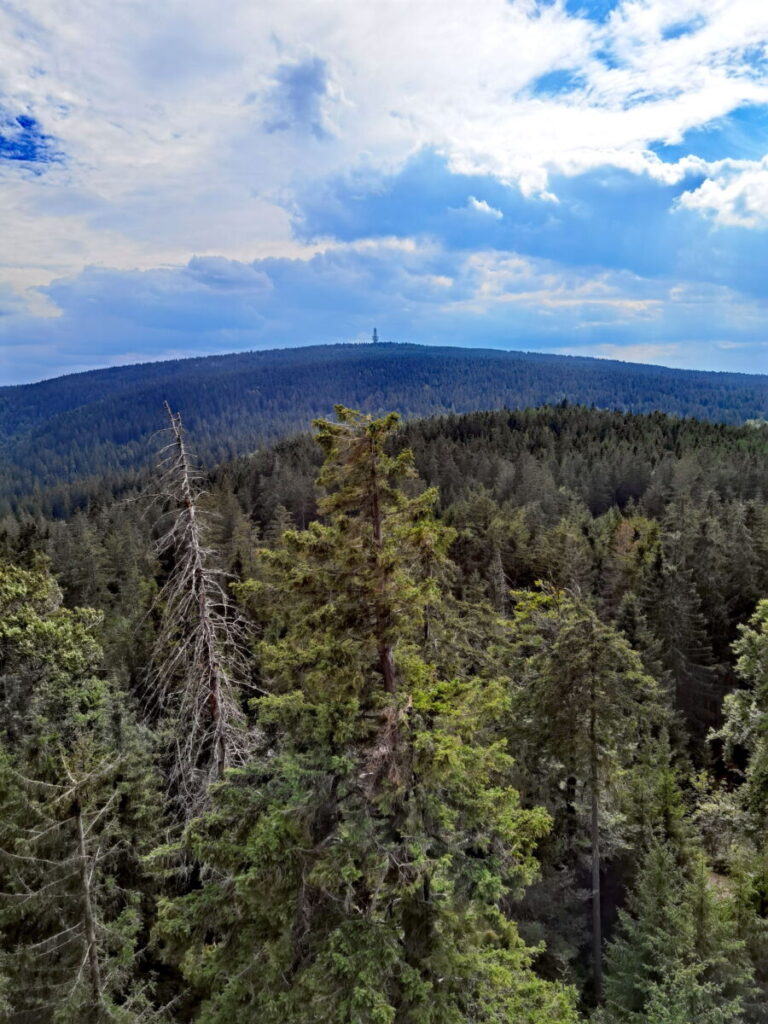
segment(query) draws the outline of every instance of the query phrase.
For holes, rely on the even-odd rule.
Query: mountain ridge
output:
[[[397,408],[406,418],[483,409],[519,408],[563,401],[634,412],[656,411],[731,424],[768,416],[768,375],[680,369],[579,356],[397,343],[317,345],[197,357],[91,370],[27,384],[0,387],[0,495],[6,511],[31,492],[148,466],[156,454],[153,436],[163,425],[163,402],[182,412],[192,443],[204,464],[211,465],[308,426],[313,418],[330,414],[336,401],[374,414]]]

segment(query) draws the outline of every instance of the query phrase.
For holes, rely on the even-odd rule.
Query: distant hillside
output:
[[[163,401],[181,411],[197,454],[206,465],[249,451],[275,438],[306,427],[315,416],[328,415],[336,402],[373,412],[397,409],[406,417],[486,409],[519,408],[563,401],[638,412],[658,410],[676,415],[734,424],[768,415],[768,376],[689,371],[587,358],[486,350],[388,344],[320,346],[189,359],[112,368],[57,378],[35,384],[0,388],[0,513],[27,503],[23,499],[36,491],[34,506],[61,515],[88,496],[91,480],[143,469],[154,460],[157,447],[155,432],[163,426]]]

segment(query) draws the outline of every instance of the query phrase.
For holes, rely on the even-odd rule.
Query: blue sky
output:
[[[367,339],[375,323],[383,339],[585,354],[688,367],[768,372],[768,5],[752,0],[413,0],[284,0],[277,6],[242,0],[130,0],[112,5],[75,0],[64,10],[44,0],[0,2],[0,194],[4,244],[0,256],[0,383],[16,383],[92,367],[205,353]]]

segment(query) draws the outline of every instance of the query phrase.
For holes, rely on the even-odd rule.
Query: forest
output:
[[[313,427],[245,453],[199,446],[176,402],[154,410],[154,470],[91,464],[104,477],[75,501],[62,474],[57,508],[41,486],[23,502],[7,502],[0,526],[0,1018],[12,1024],[182,1024],[764,1024],[768,1016],[768,438],[757,395],[748,415],[683,417],[662,412],[611,411],[563,401],[537,407],[414,417],[341,406]]]
[[[523,352],[399,344],[338,344],[165,361],[79,373],[27,385],[0,388],[0,513],[39,509],[52,518],[64,517],[122,486],[126,491],[147,478],[155,462],[157,413],[165,400],[185,413],[185,425],[199,462],[207,467],[256,450],[294,432],[307,430],[313,418],[326,415],[336,401],[378,416],[396,408],[405,419],[483,409],[523,408],[562,401],[637,412],[663,411],[674,415],[734,424],[768,418],[768,386],[764,375],[691,371],[597,359]]]

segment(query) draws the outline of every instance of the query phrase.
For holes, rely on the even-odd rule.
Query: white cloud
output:
[[[478,200],[475,196],[470,196],[468,200],[468,205],[471,209],[484,215],[489,216],[495,219],[503,219],[503,213],[490,205],[484,200]]]
[[[724,225],[751,228],[768,226],[768,156],[761,161],[749,162],[727,161],[716,167],[715,173],[694,190],[683,193],[679,200],[680,206],[710,215],[719,223]]]
[[[327,0],[323,3],[289,0],[271,6],[244,0],[127,0],[123,3],[71,0],[62,7],[45,0],[15,0],[0,11],[0,101],[13,113],[31,112],[57,140],[66,160],[37,176],[6,162],[0,172],[0,201],[8,279],[18,288],[39,285],[88,265],[133,268],[183,264],[194,254],[247,260],[266,255],[311,256],[317,248],[298,245],[292,237],[289,212],[295,187],[360,164],[395,169],[420,147],[433,146],[459,171],[489,173],[555,200],[547,185],[552,167],[573,174],[606,163],[671,182],[702,162],[695,158],[669,166],[647,150],[651,140],[679,141],[685,133],[746,103],[768,103],[768,83],[755,70],[754,54],[768,42],[768,5],[749,0],[624,0],[604,25],[568,15],[562,3],[509,0]],[[761,165],[713,178],[683,199],[683,204],[731,224],[754,225],[766,218],[765,168]],[[303,106],[295,93],[288,97],[288,116],[279,117],[280,88],[302,88],[283,69],[316,67],[317,102]],[[533,88],[539,77],[557,69],[577,72],[582,83],[575,91],[543,97]],[[496,218],[501,212],[471,196],[469,206]]]
[[[571,320],[570,331],[578,330],[579,321],[588,329],[598,323],[623,324],[658,318],[668,298],[668,289],[657,282],[650,282],[624,271],[608,271],[597,273],[590,269],[564,269],[551,260],[529,258],[515,253],[483,251],[473,253],[467,257],[462,272],[463,292],[449,306],[456,311],[492,314],[507,307],[507,315],[513,318],[519,315],[512,307],[534,311],[537,317],[568,316]]]

